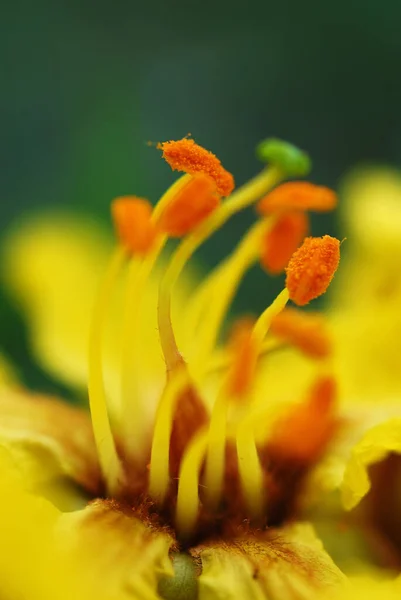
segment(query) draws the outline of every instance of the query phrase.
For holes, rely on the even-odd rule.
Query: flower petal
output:
[[[316,593],[341,585],[344,581],[344,577],[328,556],[310,525],[301,523],[284,528],[242,535],[226,542],[218,542],[195,548],[193,554],[201,557],[203,572],[199,579],[200,592],[199,599],[204,600],[246,598],[250,600],[293,600],[310,599]]]
[[[0,498],[0,526],[2,541],[0,552],[0,573],[2,598],[29,598],[29,600],[52,600],[56,598],[61,600],[80,599],[86,597],[79,594],[80,588],[76,587],[77,581],[54,545],[54,531],[60,512],[49,502],[25,490],[25,480],[15,467],[15,462],[10,454],[0,446],[1,493]]]
[[[85,412],[52,398],[38,395],[31,395],[21,390],[13,389],[0,389],[0,442],[10,450],[14,458],[33,485],[41,484],[50,479],[65,476],[70,478],[93,494],[99,493],[101,486],[100,474],[90,420]]]
[[[373,464],[381,461],[391,452],[401,453],[401,418],[393,418],[370,429],[353,449],[345,471],[342,486],[342,496],[344,507],[349,510],[356,506],[360,501],[368,492],[371,485],[368,473],[369,466]]]
[[[158,581],[162,575],[174,575],[169,555],[169,551],[174,542],[166,530],[159,531],[153,526],[146,522],[146,517],[128,508],[123,508],[113,501],[97,500],[79,512],[64,514],[60,522],[59,533],[60,541],[64,544],[68,554],[72,553],[76,557],[84,572],[91,592],[91,597],[145,600],[158,600]]]

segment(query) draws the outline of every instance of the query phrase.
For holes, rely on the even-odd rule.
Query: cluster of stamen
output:
[[[264,456],[280,456],[282,461],[313,462],[322,450],[333,428],[334,387],[330,376],[318,377],[306,400],[279,419],[269,440],[255,433],[261,414],[256,409],[254,382],[264,355],[283,344],[295,346],[310,357],[321,360],[330,355],[330,342],[319,317],[306,315],[294,309],[285,309],[288,300],[302,306],[325,292],[339,263],[339,241],[328,236],[305,239],[308,229],[307,210],[329,210],[335,206],[335,194],[329,190],[303,182],[292,182],[275,187],[286,174],[282,164],[272,164],[247,184],[233,193],[234,181],[215,156],[189,139],[158,145],[170,166],[185,173],[164,195],[153,210],[147,200],[131,196],[116,199],[111,207],[119,244],[111,261],[95,310],[90,347],[89,392],[93,426],[101,464],[110,494],[122,497],[130,488],[128,458],[117,449],[109,420],[102,371],[102,330],[116,279],[128,261],[122,346],[121,391],[123,410],[129,403],[141,406],[136,383],[139,379],[140,349],[139,330],[141,305],[152,270],[169,237],[182,237],[161,278],[158,302],[158,328],[166,369],[165,385],[157,407],[151,444],[146,445],[138,424],[132,423],[132,439],[140,440],[131,455],[146,464],[146,492],[161,509],[167,505],[181,539],[195,534],[199,515],[213,521],[231,502],[224,490],[228,478],[237,481],[240,513],[259,523],[268,512],[271,474]],[[184,316],[189,338],[195,339],[190,360],[185,361],[176,340],[171,314],[171,292],[184,266],[200,245],[235,213],[258,201],[261,217],[241,240],[238,246],[198,287],[189,301]],[[274,275],[286,271],[286,286],[269,307],[254,321],[242,322],[223,349],[217,348],[222,325],[238,287],[248,269],[258,262]],[[219,383],[211,413],[206,410],[200,390],[212,373],[219,376]],[[228,453],[234,456],[234,467],[228,472]]]

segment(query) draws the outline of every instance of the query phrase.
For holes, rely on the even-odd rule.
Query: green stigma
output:
[[[289,176],[305,176],[310,172],[312,164],[309,155],[295,146],[285,141],[275,138],[269,138],[259,143],[256,149],[256,155],[260,161],[276,165],[281,169]]]
[[[199,570],[196,566],[191,556],[183,553],[172,555],[172,561],[174,572],[173,577],[164,577],[160,579],[158,586],[158,592],[163,599],[168,600],[198,600],[198,580]]]

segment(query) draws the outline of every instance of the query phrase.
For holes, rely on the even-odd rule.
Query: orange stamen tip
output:
[[[337,389],[335,379],[329,375],[320,378],[314,383],[307,399],[302,403],[291,408],[286,416],[282,417],[276,424],[269,442],[273,451],[284,458],[310,464],[320,457],[335,430],[336,425],[335,406]]]
[[[190,232],[219,206],[221,197],[217,194],[216,185],[213,179],[207,175],[200,173],[193,175],[193,176],[186,185],[183,186],[172,199],[161,214],[158,223],[158,228],[169,235],[175,237],[180,237]]]
[[[177,141],[170,141],[159,143],[157,147],[163,152],[163,157],[173,170],[179,170],[190,174],[203,173],[210,176],[215,182],[218,193],[224,197],[229,195],[234,188],[234,179],[232,175],[222,167],[220,160],[214,154],[195,143],[193,139],[184,138]]]
[[[286,286],[288,290],[290,299],[296,304],[300,306],[304,305],[321,295],[326,291],[338,267],[340,256],[340,240],[326,235],[320,238],[310,237],[306,238],[303,244],[293,255],[286,270],[287,275],[286,280]]]
[[[308,233],[309,223],[307,215],[302,212],[290,212],[280,215],[273,226],[263,238],[260,260],[267,272],[273,275],[279,274],[284,270],[293,254],[302,242]]]
[[[316,313],[307,313],[294,308],[286,308],[272,320],[270,332],[277,337],[301,350],[305,354],[313,358],[324,358],[330,355],[332,348],[331,342],[323,315]]]
[[[156,234],[155,228],[151,220],[152,210],[152,206],[148,200],[134,196],[123,196],[113,200],[111,208],[112,215],[117,235],[120,241],[127,249],[131,254],[144,254],[152,247]]]
[[[260,214],[267,215],[275,211],[288,210],[292,210],[317,211],[321,212],[333,210],[337,204],[337,197],[334,191],[324,186],[318,186],[309,182],[297,181],[285,183],[277,187],[263,198],[260,201],[257,208]]]
[[[252,337],[252,333],[254,322],[251,318],[244,318],[239,320],[234,324],[228,344],[229,350],[232,354],[233,360],[228,374],[227,389],[230,396],[237,398],[243,397],[250,389],[254,376],[257,356],[255,347]]]

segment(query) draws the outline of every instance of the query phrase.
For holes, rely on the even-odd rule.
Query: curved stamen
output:
[[[102,337],[104,325],[104,321],[108,311],[112,294],[126,256],[126,250],[120,245],[113,254],[105,274],[94,309],[90,331],[88,360],[89,372],[88,385],[89,403],[94,434],[100,464],[110,492],[115,492],[124,478],[122,467],[115,445],[108,414],[106,395],[104,387],[102,361]]]

